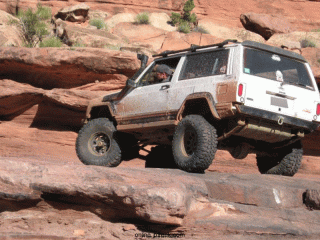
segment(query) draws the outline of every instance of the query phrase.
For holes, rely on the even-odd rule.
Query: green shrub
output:
[[[320,63],[320,59],[318,59],[317,62]]]
[[[91,19],[89,22],[90,25],[93,26],[97,27],[97,29],[106,29],[106,25],[104,21],[102,19],[94,18],[96,19]]]
[[[196,23],[197,22],[197,18],[195,13],[192,13],[190,17],[190,20],[188,20],[192,23]]]
[[[46,20],[51,19],[52,14],[51,12],[51,8],[47,7],[44,7],[39,3],[38,2],[37,9],[36,13],[40,20]]]
[[[115,50],[119,51],[121,47],[120,45],[116,45],[108,44],[104,47],[111,50]]]
[[[21,11],[18,13],[18,17],[20,20],[20,24],[23,39],[25,43],[25,46],[30,47],[35,47],[38,43],[42,41],[43,37],[48,34],[48,32],[47,27],[45,22],[41,21],[36,11],[35,14],[30,7],[29,9],[25,11]]]
[[[39,45],[41,47],[62,47],[63,45],[62,41],[58,38],[56,37],[53,37],[46,39],[42,41]]]
[[[184,5],[183,11],[188,13],[189,12],[190,13],[193,9],[195,7],[194,2],[193,0],[188,0]]]
[[[198,32],[206,34],[209,34],[208,30],[201,26],[198,26],[193,29],[194,32]]]
[[[176,25],[180,23],[181,21],[181,15],[178,13],[172,12],[170,17],[171,19],[172,24]]]
[[[183,14],[172,12],[170,17],[171,19],[172,24],[173,24],[176,26],[178,26],[178,31],[181,32],[185,33],[189,33],[194,26],[196,25],[197,19],[196,14],[194,13],[191,14],[191,12],[195,6],[193,0],[187,0],[184,5],[184,7],[182,13]]]
[[[135,23],[140,24],[149,24],[149,14],[147,12],[143,12],[143,13],[138,14],[135,19]]]
[[[81,40],[77,40],[72,46],[73,47],[86,47],[86,46]]]
[[[183,22],[179,24],[178,29],[179,32],[188,33],[190,33],[190,26],[188,22]]]
[[[19,25],[19,20],[17,20],[11,17],[8,17],[7,24],[10,25]]]
[[[188,0],[185,4],[183,10],[183,19],[188,22],[194,22],[196,21],[196,17],[195,14],[192,14],[191,16],[191,12],[195,6],[193,0]]]
[[[314,47],[316,47],[316,45],[312,40],[308,39],[304,39],[300,41],[301,48]]]
[[[107,45],[105,43],[99,40],[94,40],[90,45],[90,47],[97,48],[103,48]]]

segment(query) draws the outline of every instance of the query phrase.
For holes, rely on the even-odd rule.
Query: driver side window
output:
[[[138,85],[140,86],[144,86],[161,83],[166,82],[170,82],[174,73],[175,70],[179,62],[181,57],[175,57],[167,59],[157,61],[157,59],[145,74],[144,74],[140,80]],[[166,65],[169,69],[170,73],[166,75],[168,76],[163,78],[162,78],[156,73],[158,72],[157,68],[162,65]]]

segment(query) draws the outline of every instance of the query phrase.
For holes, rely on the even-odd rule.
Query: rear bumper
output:
[[[249,116],[258,118],[263,119],[270,122],[270,121],[274,122],[280,126],[280,124],[278,124],[279,118],[282,123],[281,125],[293,126],[291,127],[295,128],[302,128],[310,130],[308,131],[313,131],[317,129],[320,124],[315,122],[312,122],[284,115],[271,112],[264,110],[259,109],[250,107],[243,105],[238,105],[238,109],[239,109],[241,114],[247,115]]]

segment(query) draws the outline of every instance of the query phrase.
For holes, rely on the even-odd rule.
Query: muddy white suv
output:
[[[89,104],[86,115],[86,123],[80,131],[76,143],[76,151],[79,158],[84,164],[94,165],[115,166],[119,165],[121,160],[135,157],[140,149],[148,145],[157,145],[151,151],[150,155],[163,162],[171,159],[177,167],[189,172],[202,172],[210,166],[218,149],[228,150],[235,159],[243,159],[250,153],[256,153],[258,170],[263,173],[292,176],[299,170],[303,152],[301,139],[319,126],[320,116],[320,99],[317,85],[307,61],[300,55],[286,50],[251,41],[239,43],[233,40],[227,40],[221,43],[205,46],[196,46],[178,51],[168,51],[154,56],[155,60],[146,68],[147,56],[137,55],[142,62],[141,68],[132,78],[128,80],[126,86],[121,92],[96,99]],[[170,67],[173,73],[164,83],[151,81],[156,67],[161,64],[165,64]]]

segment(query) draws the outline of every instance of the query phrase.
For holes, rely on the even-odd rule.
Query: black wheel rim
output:
[[[89,149],[94,155],[101,156],[105,155],[108,151],[110,147],[111,142],[109,137],[107,134],[100,132],[93,134],[89,140]]]
[[[187,127],[185,131],[183,141],[184,151],[185,155],[191,156],[189,155],[191,155],[196,151],[198,143],[197,137],[196,133],[194,129],[190,127]]]

